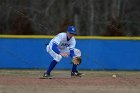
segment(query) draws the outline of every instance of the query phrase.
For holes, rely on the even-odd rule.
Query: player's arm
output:
[[[74,50],[73,48],[70,48],[70,56],[72,59],[75,55]]]
[[[64,57],[68,57],[68,54],[67,53],[63,53],[58,49],[58,45],[61,41],[65,35],[62,33],[61,33],[56,36],[55,37],[53,40],[54,42],[52,44],[52,49],[55,53],[59,54]]]
[[[54,42],[53,41],[52,48],[52,49],[55,53],[60,54],[60,52],[58,48],[58,45]]]
[[[75,38],[70,44],[69,48],[70,52],[70,56],[72,59],[75,55],[74,50],[76,43]]]
[[[58,48],[58,44],[60,43],[62,36],[63,35],[59,34],[55,36],[52,40],[52,49],[55,53],[60,54],[60,50]]]
[[[81,63],[82,59],[81,58],[81,51],[80,50],[75,48],[75,49],[70,50],[70,55],[72,58],[72,63],[76,65],[82,64]]]
[[[52,49],[55,53],[59,54],[64,57],[68,57],[68,54],[67,53],[63,53],[59,51],[57,43],[53,42]]]

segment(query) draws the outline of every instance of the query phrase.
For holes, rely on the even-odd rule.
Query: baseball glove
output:
[[[72,62],[72,63],[76,65],[80,65],[82,60],[81,57],[73,57]]]

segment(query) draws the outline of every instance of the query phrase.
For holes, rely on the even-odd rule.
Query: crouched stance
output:
[[[60,62],[63,57],[70,57],[72,58],[72,62],[73,64],[71,72],[71,76],[79,76],[82,74],[78,72],[77,67],[81,62],[81,52],[80,50],[75,48],[76,42],[75,38],[74,37],[75,33],[76,35],[76,30],[74,26],[68,26],[67,32],[64,32],[60,33],[53,38],[47,46],[46,48],[47,52],[51,55],[53,59],[48,68],[47,71],[46,70],[43,76],[44,77],[49,77],[51,76],[51,72],[54,68],[58,62]]]

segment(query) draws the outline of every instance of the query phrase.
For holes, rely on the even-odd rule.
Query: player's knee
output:
[[[78,49],[74,49],[74,51],[75,55],[80,57],[81,55],[81,51]]]
[[[62,58],[62,56],[60,55],[58,55],[55,60],[58,62],[60,62]]]

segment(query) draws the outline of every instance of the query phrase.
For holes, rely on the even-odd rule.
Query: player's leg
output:
[[[81,76],[85,74],[79,72],[77,69],[77,65],[74,65],[73,63],[71,74],[71,76]]]
[[[72,68],[72,72],[78,72],[77,69],[77,65],[73,64]]]
[[[55,61],[54,59],[50,64],[47,71],[44,73],[43,77],[50,77],[50,74],[52,70],[53,70],[57,63],[56,59]]]
[[[76,73],[79,73],[77,69],[77,65],[73,64],[71,72],[71,76],[74,76],[78,74]]]
[[[82,74],[83,73],[79,73],[77,69],[77,65],[73,64],[71,72],[71,76],[81,76]],[[81,51],[77,49],[73,49],[71,50],[70,51],[70,55],[72,59],[74,56],[78,56],[81,57]]]
[[[60,61],[62,58],[62,56],[56,53],[52,50],[50,48],[49,52],[47,49],[47,51],[53,58],[53,60],[50,64],[48,68],[43,75],[43,77],[50,77],[51,73],[51,72],[54,68],[59,61],[60,63]]]

